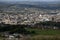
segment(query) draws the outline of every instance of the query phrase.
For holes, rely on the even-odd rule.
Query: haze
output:
[[[1,1],[44,1],[47,2],[45,1],[49,2],[56,1],[60,1],[60,0],[0,0]]]

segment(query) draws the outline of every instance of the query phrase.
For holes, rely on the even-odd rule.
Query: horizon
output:
[[[60,0],[0,0],[2,2],[13,2],[22,1],[26,1],[37,2],[37,1],[40,2],[60,2]]]

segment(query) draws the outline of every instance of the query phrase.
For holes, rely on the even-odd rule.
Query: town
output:
[[[3,10],[4,9],[0,9],[4,11],[0,11],[0,23],[2,23],[2,22],[6,24],[15,24],[13,25],[19,24],[32,25],[33,25],[39,22],[50,21],[60,22],[60,10],[49,10],[45,9],[41,10],[43,9],[33,8],[27,8],[23,7],[19,8],[15,6],[12,6],[10,7]]]

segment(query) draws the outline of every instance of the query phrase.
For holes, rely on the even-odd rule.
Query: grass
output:
[[[51,35],[36,35],[34,36],[33,36],[27,39],[28,40],[60,40],[60,36],[58,35],[59,36]]]
[[[40,35],[33,37],[32,36],[31,40],[60,40],[60,38],[59,37],[49,36],[38,36]]]
[[[37,29],[30,28],[27,28],[27,30],[31,32],[34,31],[36,33],[31,35],[34,35],[32,36],[31,37],[29,40],[60,40],[60,30],[47,29],[43,30],[39,29],[35,28]],[[27,38],[27,40],[28,40],[28,39]]]
[[[1,38],[0,36],[0,40],[3,40],[2,36]]]
[[[45,29],[46,30],[36,29],[28,28],[27,30],[31,32],[34,31],[35,33],[35,35],[60,35],[60,30],[56,30],[48,29],[49,30]]]
[[[26,28],[27,31],[28,29],[29,33],[30,31],[32,36],[26,39],[27,40],[60,40],[60,30],[56,30],[48,29],[43,30],[39,29],[35,28],[37,29],[31,28]],[[0,40],[4,39],[2,38],[0,38]],[[24,40],[25,40],[25,39],[24,38]]]

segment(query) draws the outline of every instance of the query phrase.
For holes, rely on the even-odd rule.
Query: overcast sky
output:
[[[1,1],[60,1],[60,0],[0,0]]]

